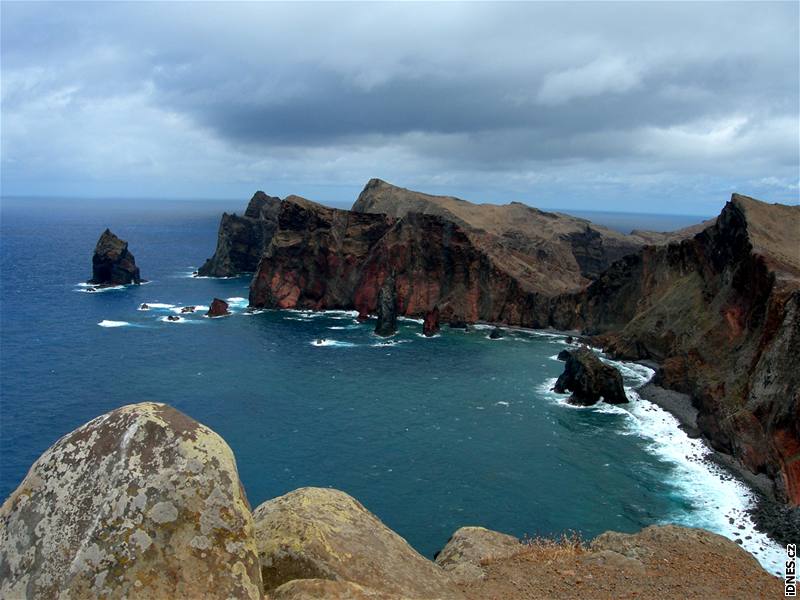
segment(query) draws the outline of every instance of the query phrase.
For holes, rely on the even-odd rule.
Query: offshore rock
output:
[[[269,196],[258,190],[251,199],[243,216],[224,213],[219,226],[217,245],[214,255],[205,262],[198,271],[198,275],[214,277],[230,277],[244,273],[250,273],[256,271],[259,262],[277,227],[277,217],[281,202],[280,198]]]
[[[119,238],[107,228],[99,238],[95,248],[92,260],[92,278],[87,282],[101,286],[110,286],[136,284],[141,284],[140,272],[135,263],[135,258],[128,249],[128,243]]]
[[[108,597],[174,598],[207,597],[211,589],[217,597],[259,599],[261,582],[250,510],[239,481],[233,453],[216,433],[164,404],[142,403],[123,407],[98,417],[62,438],[35,462],[25,479],[0,508],[0,596],[5,598]]]
[[[213,318],[218,317],[226,316],[231,314],[228,309],[230,305],[225,301],[215,297],[212,301],[206,314],[206,316]]]
[[[427,312],[425,315],[423,323],[423,335],[427,337],[432,337],[440,330],[439,315],[439,311],[438,306],[434,306],[434,308]]]
[[[494,340],[496,339],[500,339],[505,336],[504,335],[504,331],[503,329],[499,327],[494,327],[496,328],[493,328],[489,335],[489,338]]]
[[[390,273],[381,286],[378,297],[377,314],[377,321],[375,332],[378,336],[387,337],[393,335],[397,332],[397,291],[395,285],[395,278],[394,273]]]
[[[401,595],[405,598],[457,598],[461,596],[453,587],[452,582],[442,570],[412,549],[404,539],[388,528],[357,501],[342,491],[320,488],[302,488],[264,503],[254,511],[256,539],[264,586],[267,593],[294,579],[324,579],[349,582],[384,593]]]
[[[622,377],[619,371],[615,368],[602,362],[595,353],[584,346],[576,350],[569,351],[564,370],[556,382],[554,389],[557,393],[564,393],[568,390],[572,392],[570,403],[587,406],[597,403],[602,398],[606,403],[615,404],[628,403],[624,390]]]
[[[483,566],[486,561],[503,559],[520,552],[525,548],[519,539],[509,535],[479,527],[462,527],[453,534],[445,546],[435,557],[435,563],[445,570],[456,581],[460,582],[483,578],[485,574]]]

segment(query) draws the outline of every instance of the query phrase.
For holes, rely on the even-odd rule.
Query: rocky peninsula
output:
[[[335,209],[292,195],[277,204],[276,227],[253,276],[250,288],[250,306],[261,308],[338,309],[357,310],[362,317],[377,313],[381,288],[392,273],[397,315],[440,321],[457,327],[476,322],[580,332],[585,340],[619,359],[647,361],[658,368],[650,397],[664,397],[660,390],[684,394],[696,415],[696,428],[715,449],[732,457],[743,473],[768,476],[770,496],[791,507],[800,504],[800,371],[793,366],[800,347],[800,207],[769,204],[735,193],[716,219],[668,234],[636,231],[627,236],[571,216],[541,211],[516,202],[507,205],[475,204],[452,197],[422,194],[375,179],[369,181],[350,211]]]
[[[334,489],[302,488],[265,502],[252,511],[240,480],[232,450],[215,432],[165,404],[145,403],[125,406],[98,417],[61,438],[34,463],[25,479],[0,508],[0,595],[5,598],[91,597],[300,599],[327,598],[378,599],[444,599],[655,596],[669,598],[728,597],[732,598],[777,597],[782,591],[782,581],[766,573],[752,556],[728,539],[702,530],[671,526],[653,526],[634,534],[606,532],[587,544],[573,538],[522,540],[476,526],[459,528],[433,561],[424,558],[350,495]]]

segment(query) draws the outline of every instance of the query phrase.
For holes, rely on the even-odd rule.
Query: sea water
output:
[[[350,493],[429,558],[460,525],[480,525],[519,536],[551,535],[574,529],[588,539],[606,530],[632,532],[648,525],[668,522],[704,527],[739,541],[773,572],[781,566],[782,549],[754,529],[746,513],[754,500],[746,487],[703,460],[708,451],[701,441],[688,438],[671,415],[639,397],[634,390],[653,374],[641,365],[619,363],[631,403],[625,406],[573,407],[551,389],[563,366],[554,356],[567,345],[563,335],[510,329],[501,340],[488,339],[488,327],[443,331],[432,338],[422,337],[420,320],[400,319],[400,332],[388,340],[373,335],[374,322],[358,323],[353,312],[246,311],[249,278],[209,279],[190,275],[214,249],[220,205],[161,202],[114,210],[109,203],[38,201],[3,202],[0,280],[0,494],[4,499],[20,482],[37,457],[63,435],[96,416],[124,404],[145,401],[166,402],[219,432],[232,448],[252,506],[301,486],[331,486]],[[147,284],[92,292],[87,285],[94,242],[106,226],[128,241]],[[233,315],[211,320],[203,316],[214,296],[229,301]],[[189,304],[198,308],[196,313],[180,313]]]

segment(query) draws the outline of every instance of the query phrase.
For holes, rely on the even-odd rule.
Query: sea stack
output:
[[[141,284],[140,272],[135,263],[135,258],[128,249],[128,243],[118,237],[107,228],[101,235],[96,245],[92,261],[92,278],[87,282],[100,286],[110,286],[136,284]]]
[[[218,298],[214,298],[206,314],[206,316],[214,318],[214,317],[228,316],[230,313],[228,309],[229,306],[227,302]]]
[[[396,292],[394,273],[386,277],[380,290],[378,295],[377,312],[377,321],[375,333],[380,336],[387,337],[396,333],[397,329]]]
[[[569,402],[576,405],[588,406],[596,404],[602,398],[606,403],[615,404],[628,403],[624,390],[622,377],[619,371],[615,368],[602,362],[593,351],[584,346],[576,350],[570,351],[567,357],[564,371],[559,377],[553,389],[558,393],[564,393],[568,390],[572,392]]]
[[[438,306],[434,306],[434,308],[425,314],[423,325],[423,334],[427,337],[431,337],[437,333],[440,329],[439,316],[439,311]]]

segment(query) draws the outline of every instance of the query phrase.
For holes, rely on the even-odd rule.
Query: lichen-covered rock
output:
[[[694,547],[701,549],[707,561],[712,564],[732,564],[732,558],[747,565],[755,571],[764,572],[757,560],[734,541],[703,529],[691,528],[673,525],[657,526],[653,525],[631,534],[608,531],[598,536],[590,544],[591,552],[611,551],[633,560],[644,561],[650,558],[668,555],[667,549],[673,546],[680,546],[687,549]],[[712,555],[719,557],[719,561],[712,561]]]
[[[370,589],[348,581],[335,581],[323,579],[296,579],[282,585],[270,594],[271,600],[398,600],[405,600],[402,596]]]
[[[269,592],[289,581],[296,579],[325,579],[350,582],[385,593],[396,594],[410,598],[457,598],[461,595],[454,590],[452,582],[440,568],[420,555],[401,537],[386,526],[352,497],[338,490],[318,488],[302,488],[261,504],[254,512],[257,545],[265,591]]]
[[[92,260],[92,277],[88,283],[106,286],[141,284],[140,269],[136,266],[134,257],[128,249],[128,243],[118,237],[107,228],[101,235],[96,245]]]
[[[568,390],[572,392],[570,403],[586,406],[595,404],[602,398],[606,403],[619,404],[629,402],[624,391],[622,376],[619,371],[615,368],[602,362],[595,353],[584,346],[576,350],[569,351],[564,371],[559,377],[554,388],[557,393],[564,393]]]
[[[215,297],[212,301],[206,314],[206,316],[213,318],[216,317],[226,316],[230,314],[229,309],[228,311],[229,305],[226,301]]]
[[[25,479],[0,508],[0,598],[199,598],[212,595],[223,598],[260,598],[261,579],[253,535],[253,521],[230,448],[216,433],[168,406],[151,402],[125,406],[94,419],[61,439],[35,462]]]
[[[519,539],[509,535],[479,527],[462,527],[453,534],[445,546],[437,555],[434,562],[448,572],[453,579],[460,582],[482,578],[485,573],[483,567],[484,561],[507,558],[519,552],[524,548]]]

